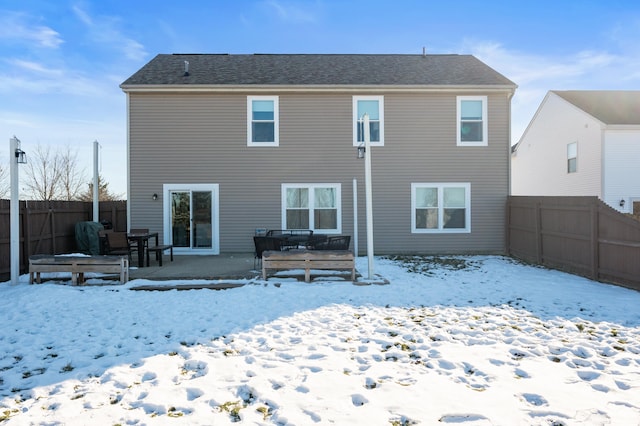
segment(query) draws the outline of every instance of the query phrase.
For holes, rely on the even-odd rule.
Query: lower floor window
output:
[[[283,229],[309,229],[326,233],[341,233],[341,225],[340,184],[282,184]]]
[[[470,233],[470,183],[413,183],[411,187],[412,191],[412,233]]]

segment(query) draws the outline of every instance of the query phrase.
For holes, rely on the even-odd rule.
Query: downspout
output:
[[[510,91],[507,96],[508,100],[507,105],[509,127],[508,128],[508,148],[507,152],[508,158],[508,193],[506,203],[504,210],[505,218],[504,222],[505,228],[504,252],[509,256],[511,252],[510,239],[510,205],[509,198],[512,194],[512,170],[511,166],[512,154],[512,131],[511,127],[512,119],[512,111],[511,102],[514,95],[515,91]]]
[[[126,117],[127,141],[126,145],[127,153],[126,151],[127,167],[127,192],[126,196],[127,204],[127,232],[131,227],[131,201],[130,197],[131,191],[131,182],[130,150],[130,136],[131,132],[130,127],[130,107],[131,109],[130,93],[126,91]]]

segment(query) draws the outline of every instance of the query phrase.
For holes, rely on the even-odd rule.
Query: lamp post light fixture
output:
[[[22,150],[20,148],[16,148],[15,150],[15,154],[16,162],[19,164],[26,164],[27,162],[26,153]]]

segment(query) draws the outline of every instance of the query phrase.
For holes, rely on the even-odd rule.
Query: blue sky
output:
[[[418,54],[425,47],[428,53],[472,54],[519,85],[512,103],[512,142],[516,143],[548,90],[640,90],[640,4],[635,0],[483,1],[445,1],[237,0],[233,1],[195,0],[188,2],[153,0],[0,0],[0,127],[8,149],[0,151],[0,162],[7,164],[9,138],[16,135],[27,153],[37,145],[72,146],[91,180],[93,140],[101,144],[101,172],[113,192],[126,192],[126,98],[118,85],[158,53],[373,53]]]

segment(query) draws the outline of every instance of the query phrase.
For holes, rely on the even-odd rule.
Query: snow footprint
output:
[[[157,377],[157,375],[153,372],[146,372],[142,377],[141,381],[144,382],[152,381],[156,379]]]
[[[379,385],[377,381],[372,378],[368,377],[365,380],[365,382],[364,387],[367,389],[374,389],[378,387]]]
[[[352,394],[351,397],[353,405],[357,407],[362,406],[369,402],[367,398],[366,399],[363,395],[357,394]]]
[[[187,395],[187,400],[189,401],[193,401],[205,394],[202,390],[195,388],[188,388],[186,389]]]
[[[492,423],[488,418],[484,416],[477,414],[469,414],[451,414],[443,415],[439,420],[439,422],[444,423],[450,423],[459,424],[467,422],[471,422],[475,425],[484,425],[482,424],[491,425]]]
[[[577,372],[578,377],[582,380],[590,382],[598,378],[601,374],[597,372],[593,371],[586,371],[582,370]]]
[[[181,370],[181,374],[188,380],[193,379],[204,376],[208,373],[208,365],[206,362],[195,360],[186,361]]]
[[[523,399],[523,400],[532,405],[537,407],[541,406],[545,406],[548,405],[548,401],[542,396],[537,394],[525,393],[524,393],[519,396]]]
[[[525,371],[519,368],[514,369],[515,377],[520,378],[530,378],[531,376]]]

